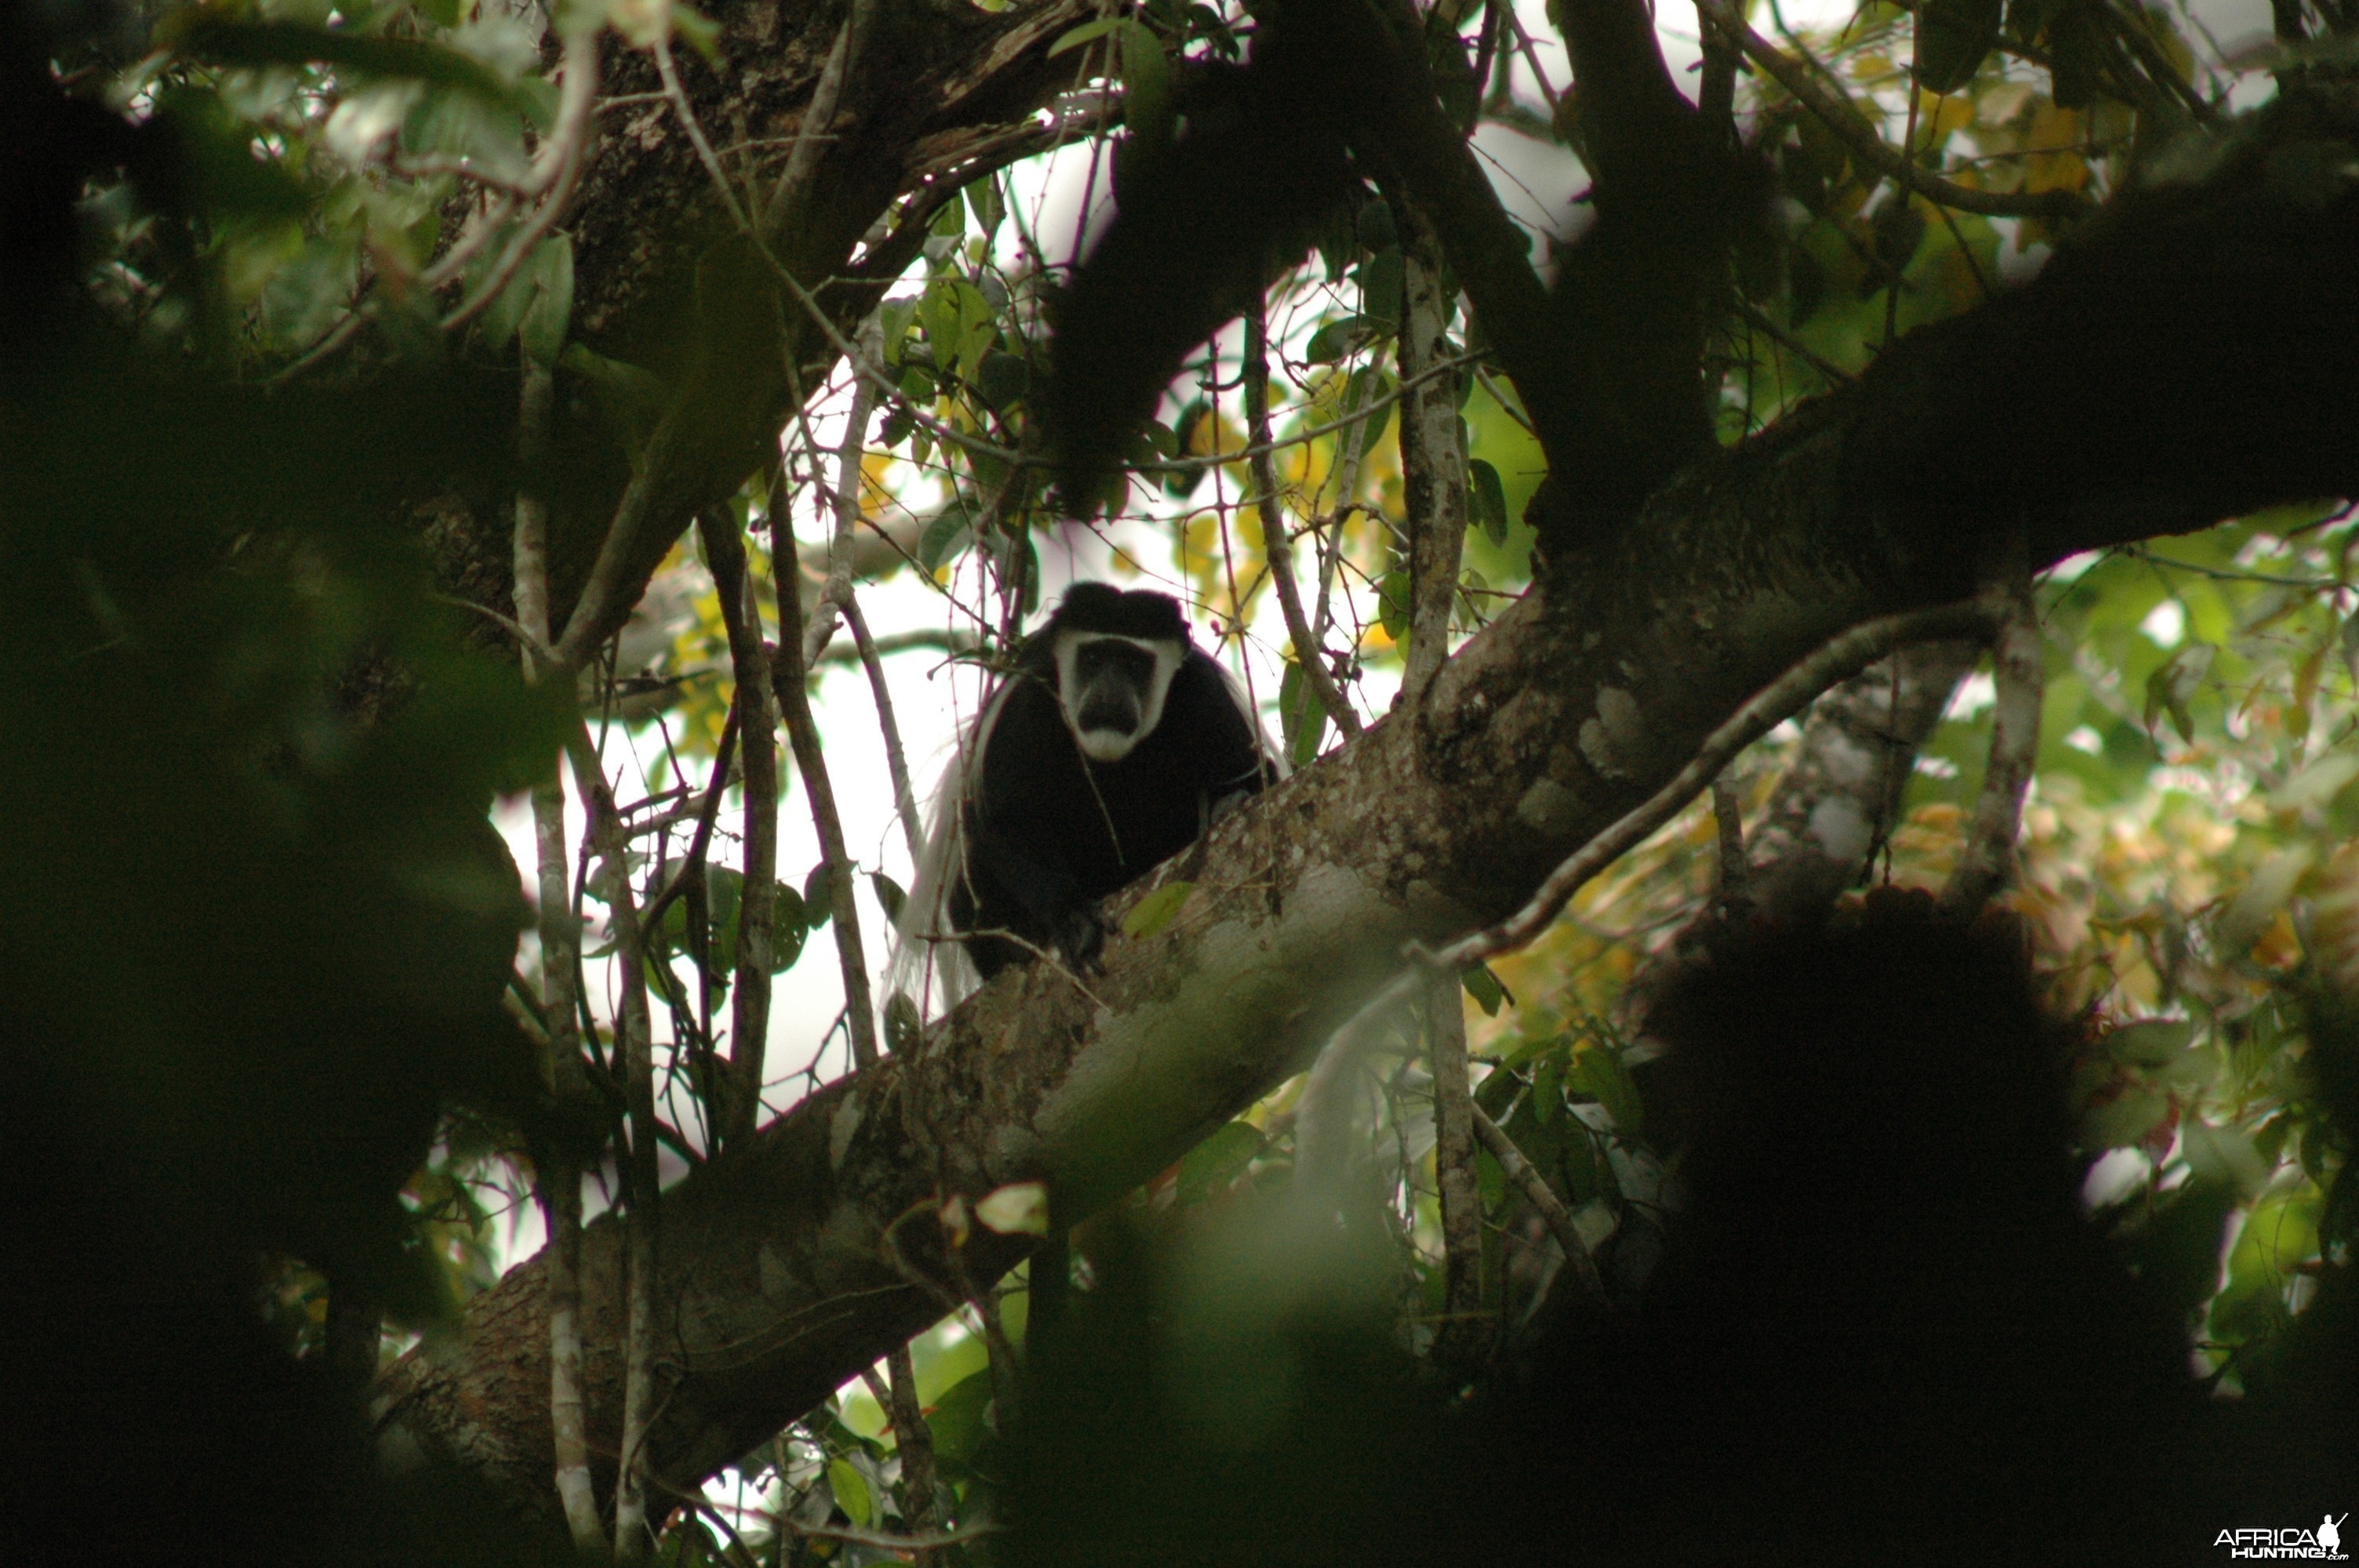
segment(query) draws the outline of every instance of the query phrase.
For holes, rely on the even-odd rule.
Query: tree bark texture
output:
[[[2359,492],[2359,406],[2343,386],[2359,343],[2359,204],[2349,184],[2288,197],[2250,152],[2197,185],[2144,192],[2123,203],[2021,290],[1894,345],[1862,380],[1673,479],[1632,525],[1552,562],[1549,575],[1442,667],[1423,699],[1220,823],[1203,843],[1114,902],[1112,926],[1146,887],[1181,878],[1194,888],[1177,917],[1145,940],[1114,939],[1087,990],[1045,964],[1005,975],[930,1030],[923,1044],[830,1086],[664,1195],[658,1360],[664,1384],[648,1463],[670,1486],[686,1487],[744,1454],[941,1314],[941,1292],[962,1296],[1012,1267],[1030,1240],[976,1229],[955,1253],[935,1217],[945,1197],[1045,1179],[1061,1220],[1085,1217],[1158,1171],[1289,1073],[1398,968],[1404,941],[1441,939],[1514,909],[1560,860],[1668,780],[1718,722],[1820,641],[1865,618],[1963,596],[1995,568],[2018,528],[2036,569],[2078,551],[2198,527],[2271,503]],[[542,1262],[531,1260],[472,1304],[462,1330],[419,1346],[381,1385],[381,1433],[388,1459],[447,1456],[533,1509],[553,1510]],[[602,1220],[584,1238],[582,1323],[592,1447],[611,1454],[621,1406],[622,1272],[616,1227]]]

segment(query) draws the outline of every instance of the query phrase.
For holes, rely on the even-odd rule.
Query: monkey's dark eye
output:
[[[1084,687],[1093,687],[1109,676],[1136,690],[1145,690],[1152,676],[1156,661],[1152,652],[1126,640],[1104,639],[1082,642],[1075,650],[1075,674]]]

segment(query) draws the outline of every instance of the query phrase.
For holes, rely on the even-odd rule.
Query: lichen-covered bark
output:
[[[1237,813],[1158,877],[1195,885],[1176,920],[1143,941],[1116,939],[1086,988],[1047,966],[1005,976],[934,1028],[924,1045],[829,1087],[666,1195],[656,1471],[682,1487],[738,1455],[941,1312],[904,1267],[954,1292],[997,1277],[1026,1245],[980,1229],[954,1250],[935,1218],[941,1199],[1028,1178],[1051,1183],[1060,1219],[1082,1218],[1158,1170],[1294,1068],[1398,963],[1404,940],[1440,937],[1513,909],[1558,860],[1658,787],[1744,699],[1824,638],[1864,618],[1958,596],[2021,530],[2036,568],[2075,551],[2191,527],[2274,502],[2359,492],[2359,403],[2340,392],[2359,348],[2359,202],[2346,181],[2330,201],[2273,195],[2259,159],[2226,168],[2212,185],[2145,199],[2016,296],[1896,345],[1864,380],[1674,481],[1613,540],[1566,560],[1442,668],[1423,700]],[[480,1298],[459,1333],[423,1345],[387,1377],[381,1404],[388,1454],[441,1453],[494,1481],[526,1507],[550,1508],[545,1333],[537,1262]],[[582,1322],[593,1446],[612,1450],[619,1404],[620,1301],[613,1231],[597,1226],[585,1246]]]

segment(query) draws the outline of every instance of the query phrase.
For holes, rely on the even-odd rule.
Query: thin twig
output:
[[[1248,423],[1249,460],[1263,524],[1265,554],[1295,654],[1296,665],[1322,708],[1346,735],[1357,735],[1363,724],[1333,678],[1308,622],[1295,573],[1292,543],[1271,455],[1265,301],[1258,297],[1245,319],[1244,393]]]
[[[1737,313],[1748,324],[1768,335],[1781,346],[1811,366],[1832,385],[1848,384],[1854,378],[1811,350],[1749,301],[1740,297],[1735,300]]]
[[[1506,1131],[1477,1105],[1472,1107],[1473,1132],[1510,1181],[1515,1183],[1557,1238],[1570,1268],[1591,1303],[1610,1306],[1600,1273],[1572,1214]]]
[[[850,862],[834,795],[808,699],[808,668],[802,657],[805,624],[796,576],[796,543],[788,524],[784,465],[773,469],[766,512],[772,534],[772,559],[780,624],[776,651],[770,662],[770,677],[798,768],[805,784],[825,869],[845,996],[848,1031],[855,1067],[865,1069],[877,1059],[876,1029]]]
[[[865,434],[877,395],[873,382],[854,376],[845,429],[837,455],[838,473],[832,499],[835,521],[826,579],[810,611],[803,640],[803,661],[807,667],[817,661],[832,637],[843,603],[852,591],[854,530],[861,518]],[[881,323],[874,313],[861,328],[858,342],[865,353],[881,354]]]
[[[1679,813],[1738,752],[1826,689],[1905,644],[1975,634],[1986,635],[2008,613],[2006,598],[1985,593],[1956,603],[1889,616],[1858,625],[1831,639],[1753,697],[1707,738],[1690,762],[1654,795],[1577,850],[1554,871],[1521,911],[1430,953],[1418,955],[1428,964],[1455,971],[1528,943],[1547,926],[1580,888]]]
[[[848,589],[842,602],[843,616],[853,636],[854,646],[869,679],[886,750],[888,774],[894,788],[897,811],[914,865],[922,860],[922,829],[902,741],[882,664],[879,643],[872,637],[854,593]]]

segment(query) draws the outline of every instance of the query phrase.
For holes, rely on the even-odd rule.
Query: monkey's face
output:
[[[1171,678],[1182,650],[1169,643],[1109,634],[1072,633],[1060,635],[1055,648],[1060,704],[1077,743],[1085,756],[1100,763],[1118,762],[1159,723]]]

